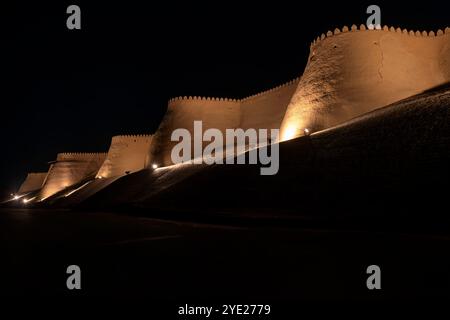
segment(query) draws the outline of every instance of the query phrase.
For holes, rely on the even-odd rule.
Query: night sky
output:
[[[366,23],[366,6],[376,3],[382,8],[382,24],[416,30],[436,30],[450,25],[450,10],[444,2],[433,3],[427,0],[424,4],[367,2],[358,4],[338,1],[339,5],[331,5],[322,1],[274,3],[269,5],[261,2],[252,5],[234,4],[229,1],[211,1],[205,4],[167,2],[162,6],[150,1],[94,4],[90,1],[61,1],[53,4],[35,3],[31,5],[21,2],[14,8],[2,8],[4,26],[2,36],[3,65],[1,73],[3,77],[1,108],[2,116],[1,129],[3,145],[1,159],[0,190],[13,193],[25,177],[27,172],[45,171],[58,152],[107,152],[112,135],[152,133],[156,130],[164,114],[168,98],[186,95],[241,98],[286,82],[302,74],[308,55],[310,42],[320,34],[340,26]],[[67,30],[66,25],[66,7],[74,3],[81,7],[82,30]]]

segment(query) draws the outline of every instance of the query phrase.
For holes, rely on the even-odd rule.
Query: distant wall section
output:
[[[82,181],[90,176],[94,177],[105,160],[107,155],[106,153],[61,153],[57,155],[56,162],[52,163],[41,191],[38,196],[38,200],[42,200],[66,188]]]
[[[152,140],[152,135],[121,135],[113,137],[111,143],[106,159],[97,173],[97,177],[107,178],[120,176],[144,169],[146,164],[146,160]]]
[[[44,172],[40,173],[28,173],[28,174],[25,180],[20,187],[17,193],[20,195],[20,194],[24,194],[30,192],[40,190],[43,185],[47,175],[47,172]]]

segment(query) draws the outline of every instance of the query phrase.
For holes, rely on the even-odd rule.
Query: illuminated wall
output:
[[[207,98],[185,97],[183,98],[176,98],[169,101],[168,108],[159,128],[153,138],[149,156],[149,165],[154,163],[163,166],[172,165],[171,154],[172,149],[178,142],[171,142],[171,134],[175,129],[182,128],[189,130],[192,134],[192,139],[194,139],[193,130],[194,121],[199,120],[203,120],[203,131],[209,128],[216,128],[224,131],[227,128],[234,128],[239,126],[240,118],[240,105],[238,100]]]
[[[152,135],[122,135],[113,137],[111,143],[106,159],[97,174],[97,177],[101,177],[106,178],[119,176],[145,169],[146,161],[152,139]]]
[[[171,134],[175,129],[184,128],[193,133],[193,123],[197,120],[203,120],[203,129],[216,128],[223,132],[227,129],[242,128],[268,129],[281,128],[281,139],[286,140],[302,135],[305,128],[315,131],[330,127],[370,111],[450,81],[450,30],[425,33],[389,28],[371,31],[354,26],[323,35],[312,43],[307,65],[301,78],[280,86],[244,99],[185,97],[176,98],[169,101],[167,111],[156,133],[152,136],[118,136],[113,138],[108,155],[104,154],[59,154],[56,162],[52,164],[40,196],[45,198],[91,175],[104,178],[121,176],[127,172],[134,172],[153,165],[164,166],[172,165],[171,152],[176,142],[171,142]]]
[[[245,129],[251,128],[260,129],[279,129],[288,105],[298,85],[299,79],[296,79],[287,83],[269,90],[246,98],[241,100],[241,106],[240,110],[241,114],[240,118],[241,118],[239,127]]]
[[[17,193],[20,195],[20,194],[24,194],[29,192],[38,190],[43,186],[45,179],[47,175],[47,171],[43,173],[28,173],[28,174],[25,180],[20,187]]]
[[[47,177],[41,191],[38,196],[38,200],[42,200],[66,188],[82,181],[90,177],[94,177],[105,160],[107,153],[59,153],[55,162],[51,164]]]
[[[306,128],[313,132],[333,126],[365,113],[419,93],[450,81],[450,28],[435,32],[416,32],[385,27],[381,30],[368,30],[363,26],[339,29],[323,35],[312,43],[307,65],[301,78],[276,88],[241,100],[187,97],[170,100],[167,112],[156,134],[149,153],[149,162],[164,166],[172,164],[169,154],[176,143],[170,141],[170,134],[177,128],[185,128],[192,132],[193,120],[204,120],[204,129],[215,128],[222,130],[236,128],[281,128],[281,140],[286,140],[303,135]]]
[[[154,163],[160,166],[166,166],[172,164],[171,157],[171,151],[173,147],[178,142],[170,142],[172,131],[179,128],[184,128],[193,133],[193,122],[196,120],[203,120],[203,131],[209,128],[216,128],[220,130],[224,133],[226,129],[240,128],[245,129],[251,128],[258,129],[279,129],[288,104],[297,86],[299,79],[296,79],[290,82],[261,93],[239,100],[235,99],[217,98],[183,97],[173,99],[169,101],[168,108],[161,124],[154,136],[149,155],[149,166]]]
[[[285,140],[302,135],[305,128],[315,131],[330,127],[372,110],[411,96],[450,81],[450,28],[436,33],[416,32],[384,27],[383,30],[365,30],[364,25],[358,29],[354,26],[350,29],[336,30],[320,37],[311,46],[309,60],[299,84],[286,111],[281,128],[281,137]]]

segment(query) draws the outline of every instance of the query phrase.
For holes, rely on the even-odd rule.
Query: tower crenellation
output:
[[[341,28],[335,28],[334,31],[329,30],[325,33],[323,33],[312,41],[310,47],[312,49],[322,41],[326,39],[334,37],[344,33],[351,32],[389,32],[402,34],[406,36],[427,37],[438,37],[450,34],[450,28],[446,27],[444,30],[440,29],[436,31],[416,31],[404,29],[397,27],[392,26],[390,27],[385,25],[380,29],[370,29],[365,26],[367,25],[361,24],[359,27],[354,24],[350,27],[344,26]]]

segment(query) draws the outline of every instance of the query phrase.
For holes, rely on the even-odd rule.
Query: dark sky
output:
[[[47,171],[47,161],[54,160],[57,152],[86,152],[107,151],[111,136],[119,134],[151,133],[156,130],[166,108],[167,100],[171,97],[182,95],[214,96],[239,98],[265,90],[301,75],[308,55],[310,41],[325,31],[346,25],[366,23],[367,15],[364,10],[373,2],[350,3],[341,1],[334,5],[321,1],[259,2],[252,5],[227,1],[214,1],[193,5],[191,1],[182,3],[165,1],[162,6],[151,1],[132,1],[95,3],[91,1],[60,1],[54,4],[20,2],[13,8],[2,8],[6,27],[2,31],[4,57],[1,71],[3,82],[1,131],[3,139],[0,179],[0,189],[11,192],[18,187],[28,171]],[[382,23],[410,29],[436,30],[450,24],[450,11],[444,1],[434,3],[427,1],[420,5],[390,1],[386,3],[374,2],[382,8]],[[82,29],[71,31],[66,28],[66,7],[72,3],[81,6]]]

